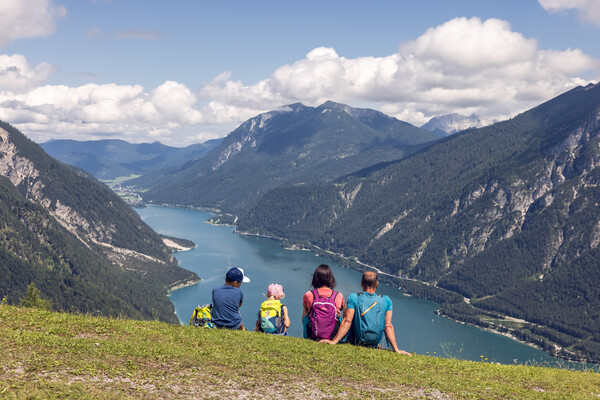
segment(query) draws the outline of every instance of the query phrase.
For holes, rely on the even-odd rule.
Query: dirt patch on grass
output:
[[[342,382],[311,379],[284,382],[272,381],[266,375],[264,380],[249,379],[240,381],[231,379],[223,374],[192,368],[189,372],[165,373],[161,376],[145,376],[73,375],[68,371],[60,371],[37,374],[34,379],[42,379],[46,381],[74,385],[81,385],[87,388],[89,394],[96,394],[100,397],[109,397],[123,395],[131,398],[146,399],[160,399],[164,398],[181,399],[217,399],[230,398],[251,400],[261,398],[296,399],[302,400],[333,399],[363,399],[367,398],[386,399],[428,399],[443,400],[452,398],[435,389],[427,388],[418,388],[407,386],[385,388],[371,382],[349,381]]]

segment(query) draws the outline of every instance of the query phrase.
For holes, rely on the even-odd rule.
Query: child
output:
[[[287,307],[280,302],[285,296],[282,285],[275,283],[273,283],[268,286],[267,293],[267,300],[261,304],[256,325],[255,331],[287,336],[287,329],[290,325],[290,321]]]
[[[214,288],[212,294],[212,322],[219,328],[224,328],[236,330],[246,330],[243,324],[242,318],[239,311],[243,301],[243,294],[240,287],[243,282],[250,282],[250,280],[244,273],[244,269],[235,267],[228,270],[226,277],[225,285]]]

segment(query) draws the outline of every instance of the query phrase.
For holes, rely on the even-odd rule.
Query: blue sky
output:
[[[261,1],[43,0],[2,0],[0,19],[6,22],[0,29],[0,118],[17,126],[29,137],[40,142],[53,138],[91,139],[120,138],[133,142],[156,141],[181,146],[226,135],[238,124],[259,113],[299,101],[314,107],[329,99],[358,107],[370,107],[419,126],[432,117],[449,113],[476,114],[487,120],[505,119],[549,99],[573,87],[600,80],[600,46],[595,39],[600,32],[600,2],[596,0],[522,0],[484,1],[480,0],[364,1]]]

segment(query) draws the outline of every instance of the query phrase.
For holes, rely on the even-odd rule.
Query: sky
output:
[[[116,138],[138,143],[159,141],[172,146],[183,146],[225,136],[248,118],[298,102],[314,107],[331,100],[355,107],[375,109],[419,127],[433,117],[453,113],[478,116],[487,121],[505,120],[577,86],[600,81],[600,0],[263,0],[162,0],[0,0],[0,119],[17,127],[30,138],[39,143],[54,139],[94,140]]]

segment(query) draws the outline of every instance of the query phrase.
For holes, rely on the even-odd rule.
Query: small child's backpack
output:
[[[258,313],[258,317],[260,322],[259,329],[262,332],[274,334],[283,334],[285,331],[285,326],[283,322],[283,305],[280,300],[270,299],[262,302]]]
[[[363,293],[358,293],[358,303],[354,318],[359,319],[353,323],[354,329],[354,338],[355,344],[372,347],[377,347],[383,336],[385,325],[384,304],[384,300],[383,296],[379,295],[370,296]]]
[[[212,304],[203,304],[196,307],[190,320],[190,326],[199,327],[211,328],[215,328],[215,325],[211,321],[211,314]]]
[[[335,336],[339,327],[339,320],[335,299],[339,293],[334,290],[333,289],[330,297],[321,297],[315,288],[312,292],[314,296],[314,299],[308,315],[309,319],[307,326],[307,333],[309,338],[314,340],[331,339]]]

